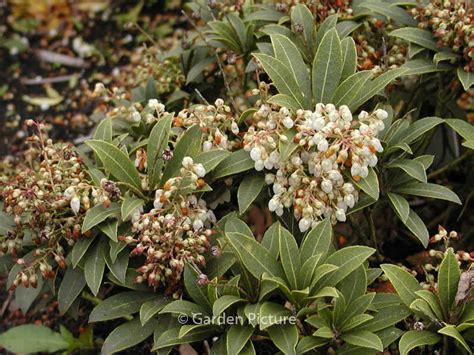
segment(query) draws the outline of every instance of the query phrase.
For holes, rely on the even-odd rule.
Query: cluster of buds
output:
[[[144,85],[150,78],[153,78],[157,94],[161,96],[172,93],[183,86],[185,79],[179,60],[178,56],[161,59],[155,48],[145,49],[145,50],[140,59],[140,63],[136,66],[133,75],[130,76],[134,78],[134,86]]]
[[[474,7],[469,1],[447,0],[432,0],[425,6],[420,4],[418,7],[413,9],[413,14],[420,22],[418,27],[430,30],[437,41],[439,48],[449,48],[455,53],[463,57],[464,70],[470,72],[474,72]]]
[[[273,196],[268,205],[269,210],[282,216],[284,208],[293,207],[294,215],[299,222],[299,228],[303,232],[315,225],[323,218],[331,218],[333,223],[346,220],[346,212],[358,201],[358,192],[352,183],[343,175],[346,170],[356,182],[368,176],[369,168],[377,165],[377,153],[383,150],[381,143],[377,137],[378,132],[384,129],[383,121],[389,114],[380,108],[371,114],[362,111],[355,120],[347,106],[336,107],[331,104],[317,104],[315,111],[299,110],[294,115],[286,108],[263,104],[253,116],[254,123],[249,129],[244,138],[244,149],[250,152],[250,156],[255,162],[255,169],[271,171],[266,175],[266,182],[273,185]],[[281,159],[282,149],[290,153],[286,159]]]
[[[204,152],[210,151],[214,148],[216,149],[233,150],[240,143],[235,139],[239,132],[239,128],[229,106],[225,105],[224,100],[218,98],[213,105],[199,105],[180,111],[174,119],[173,125],[186,128],[198,124],[204,134],[204,142],[202,148]],[[230,133],[234,134],[234,138],[229,137]]]
[[[427,280],[421,284],[425,289],[430,289],[434,287],[434,281],[440,265],[447,251],[452,243],[453,242],[459,239],[459,234],[455,231],[448,232],[443,226],[438,226],[438,233],[431,237],[429,243],[432,245],[440,244],[443,246],[438,249],[430,249],[427,254],[429,259],[423,266]],[[470,253],[463,250],[458,250],[454,253],[460,267],[464,269],[471,269],[474,261],[474,253]]]
[[[28,124],[37,126],[39,134],[28,139],[32,146],[25,154],[25,159],[30,162],[30,167],[18,166],[15,174],[3,177],[0,181],[0,197],[3,202],[4,213],[13,217],[14,225],[6,235],[0,237],[0,254],[8,253],[14,256],[19,256],[26,253],[25,246],[30,244],[24,236],[29,235],[33,244],[37,249],[30,255],[32,259],[22,258],[18,259],[23,268],[21,273],[17,276],[14,286],[20,283],[35,285],[38,270],[44,277],[54,277],[54,272],[50,263],[53,262],[61,268],[65,266],[63,244],[72,245],[81,235],[81,226],[86,212],[93,204],[93,187],[81,158],[77,156],[71,146],[65,145],[60,146],[54,145],[52,141],[44,139],[41,132],[41,125],[32,121]]]
[[[212,210],[208,209],[205,201],[185,191],[192,191],[199,187],[201,177],[205,175],[205,170],[201,164],[194,164],[191,158],[187,157],[183,159],[183,166],[180,177],[172,178],[165,182],[162,189],[156,190],[153,209],[146,213],[138,211],[132,215],[132,235],[121,238],[126,242],[134,246],[132,255],[142,255],[146,258],[143,266],[139,267],[138,271],[141,275],[136,278],[137,283],[146,283],[151,287],[164,287],[166,295],[180,296],[180,285],[185,263],[190,263],[197,267],[205,267],[205,259],[203,255],[209,250],[209,238],[212,233],[210,228],[211,224],[216,222],[216,218]],[[182,186],[183,182],[189,179],[195,182],[192,189],[187,186]]]
[[[405,63],[407,52],[407,45],[401,40],[395,37],[387,37],[386,33],[394,28],[391,22],[386,23],[378,19],[373,18],[364,22],[361,28],[354,33],[353,37],[356,44],[358,63],[359,70],[372,70],[374,73],[379,74],[389,69],[396,68]]]
[[[316,14],[316,20],[318,24],[322,23],[329,15],[337,14],[343,18],[350,16],[353,12],[353,10],[350,6],[353,0],[285,0],[277,3],[276,7],[278,11],[285,13],[293,6],[299,4],[306,4],[313,14]],[[298,31],[298,26],[296,26],[296,30]]]
[[[468,112],[466,112],[467,120],[470,122],[474,122],[474,88],[471,88],[466,91],[461,93],[457,101],[458,106],[462,108],[464,110]]]

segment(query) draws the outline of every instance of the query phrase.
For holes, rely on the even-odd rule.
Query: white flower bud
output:
[[[330,159],[324,159],[321,163],[321,168],[325,171],[330,171],[332,168],[332,160]]]
[[[283,124],[287,129],[291,129],[293,127],[294,123],[292,119],[290,118],[292,117],[286,116],[283,120]]]
[[[351,174],[354,178],[356,176],[360,176],[361,166],[359,163],[353,163],[351,169]]]
[[[260,171],[262,171],[264,168],[264,164],[263,160],[260,159],[260,160],[255,161],[255,170]]]
[[[359,128],[359,130],[362,134],[366,134],[369,130],[369,126],[363,123],[362,123]]]
[[[377,118],[383,120],[387,118],[388,117],[388,113],[384,110],[383,109],[379,109],[375,111],[375,114]]]
[[[337,208],[335,214],[337,220],[341,222],[345,222],[346,220],[346,215],[343,209]]]
[[[183,158],[182,162],[182,166],[185,168],[191,168],[191,167],[193,164],[194,163],[192,158],[187,156]]]
[[[326,139],[322,139],[317,145],[317,147],[319,151],[323,152],[327,151],[328,147],[328,143]]]
[[[77,214],[79,212],[80,208],[80,199],[76,196],[71,199],[70,206],[74,213]]]
[[[236,122],[232,122],[231,126],[231,130],[233,134],[237,135],[239,133],[239,129],[237,124]]]
[[[204,166],[202,164],[198,164],[194,166],[194,171],[198,177],[202,178],[203,177],[207,174],[206,173]]]
[[[368,167],[364,165],[365,166],[362,166],[360,171],[360,175],[362,178],[366,178],[368,175]]]
[[[196,232],[197,231],[201,230],[204,226],[203,221],[199,219],[195,219],[197,220],[194,220],[193,224],[193,228]]]
[[[266,174],[265,176],[265,180],[266,184],[268,184],[269,185],[274,183],[275,179],[275,175],[271,174]]]
[[[329,180],[324,179],[321,183],[321,188],[325,193],[329,193],[332,192],[333,187],[331,181]]]
[[[344,201],[349,208],[350,208],[354,207],[355,203],[355,200],[353,195],[351,194],[349,194],[344,196]]]
[[[275,212],[280,205],[279,202],[274,199],[270,199],[269,204],[268,202],[268,207],[271,212]]]
[[[203,144],[203,152],[207,152],[211,150],[212,148],[212,142],[208,141],[205,141]]]
[[[224,105],[224,100],[220,98],[218,98],[217,100],[216,98],[215,105],[216,106],[220,106]]]
[[[316,131],[320,131],[325,126],[325,122],[324,118],[316,118],[312,123],[312,128],[316,130]]]
[[[141,116],[139,112],[138,111],[134,111],[132,114],[132,120],[135,122],[139,122],[141,120]]]
[[[302,218],[299,222],[299,228],[301,232],[304,232],[308,230],[311,226],[311,220],[304,218]]]
[[[261,151],[259,147],[253,147],[251,151],[250,152],[250,156],[252,160],[257,161],[261,159]],[[263,162],[262,163],[263,165]]]
[[[75,188],[72,186],[69,187],[65,190],[63,195],[64,195],[65,198],[69,200],[70,199],[74,196]]]

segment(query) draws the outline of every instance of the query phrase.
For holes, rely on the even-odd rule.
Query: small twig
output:
[[[81,58],[78,58],[58,53],[47,50],[37,50],[35,53],[39,60],[46,62],[52,63],[59,64],[72,67],[86,68],[90,65]]]
[[[70,75],[65,75],[53,77],[44,78],[40,76],[38,76],[35,78],[23,78],[21,79],[21,83],[25,85],[34,85],[51,84],[55,83],[68,82],[78,74],[72,74]]]
[[[8,297],[5,300],[2,306],[0,313],[0,319],[2,319],[13,297],[14,292],[13,291],[9,291],[8,293]]]
[[[427,179],[431,179],[438,176],[438,175],[442,174],[450,169],[455,166],[456,166],[464,160],[470,155],[470,151],[466,151],[466,152],[446,165],[428,174]]]

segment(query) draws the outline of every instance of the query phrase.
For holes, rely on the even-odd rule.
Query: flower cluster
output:
[[[372,70],[376,73],[380,73],[391,68],[395,68],[401,66],[406,61],[407,48],[406,44],[401,40],[395,37],[386,37],[386,32],[392,30],[393,26],[391,22],[387,23],[377,19],[371,19],[364,22],[361,28],[356,31],[353,36],[356,46],[357,51],[358,65],[361,70]]]
[[[156,190],[153,209],[146,213],[136,211],[132,217],[132,235],[121,238],[128,243],[134,245],[132,255],[143,255],[146,259],[143,266],[139,267],[138,271],[141,275],[136,278],[136,282],[141,283],[145,282],[151,287],[165,287],[165,293],[176,297],[180,296],[180,284],[185,263],[190,263],[200,268],[206,264],[203,254],[209,250],[209,238],[212,232],[209,226],[217,220],[213,211],[208,209],[204,200],[198,198],[192,193],[203,186],[204,182],[202,178],[205,174],[205,168],[200,164],[195,164],[191,157],[184,157],[180,176],[167,180],[161,189]]]
[[[352,0],[285,0],[277,3],[276,6],[277,10],[286,13],[290,7],[299,4],[304,4],[316,15],[316,19],[318,24],[323,22],[328,16],[332,15],[337,14],[343,18],[347,17],[353,14],[353,9],[349,6],[351,6]],[[298,26],[296,26],[296,30],[298,31]]]
[[[180,111],[174,121],[175,126],[189,127],[193,125],[198,125],[205,134],[204,142],[202,148],[204,152],[209,151],[214,148],[228,150],[232,150],[240,144],[235,138],[230,138],[228,134],[232,133],[236,137],[239,133],[239,128],[229,106],[226,105],[222,99],[217,99],[214,105],[199,105]]]
[[[282,215],[283,209],[293,207],[295,217],[299,222],[299,229],[304,232],[323,218],[328,217],[334,222],[346,220],[346,212],[358,201],[358,192],[352,183],[344,174],[347,169],[353,180],[358,181],[368,176],[370,167],[377,166],[377,152],[384,150],[376,134],[384,128],[383,119],[387,118],[387,112],[380,108],[371,114],[362,111],[355,120],[347,106],[336,107],[331,104],[317,104],[315,112],[299,110],[294,115],[285,107],[278,108],[264,103],[253,116],[254,124],[249,129],[244,138],[244,149],[250,152],[250,156],[255,162],[255,169],[271,171],[266,175],[266,182],[273,185],[273,196],[268,205],[270,210]]]
[[[155,84],[155,88],[158,95],[162,95],[172,93],[181,87],[185,82],[185,77],[180,66],[178,57],[170,57],[166,59],[159,59],[160,56],[154,48],[150,48],[141,54],[140,62],[136,67],[132,76],[134,79],[134,86],[145,85],[149,78],[153,78]]]
[[[5,213],[13,217],[14,227],[4,236],[0,236],[0,254],[6,253],[16,256],[24,255],[26,251],[23,246],[31,244],[29,238],[36,249],[26,257],[18,259],[21,270],[13,284],[13,288],[21,283],[25,286],[31,285],[36,286],[38,269],[43,277],[54,277],[52,261],[61,268],[65,268],[64,249],[64,244],[72,245],[81,235],[81,226],[85,213],[94,204],[105,200],[109,193],[93,187],[90,181],[83,162],[69,145],[57,146],[50,140],[44,140],[41,131],[41,126],[31,121],[31,125],[37,125],[41,134],[29,138],[30,143],[34,143],[26,155],[26,159],[30,161],[30,167],[19,166],[15,175],[3,177],[0,181],[0,197],[4,204],[3,208]]]
[[[470,72],[474,72],[474,7],[469,5],[469,1],[445,0],[432,0],[425,6],[421,5],[413,10],[413,15],[420,21],[419,28],[425,28],[431,31],[436,39],[439,47],[447,47],[464,58],[464,70]]]

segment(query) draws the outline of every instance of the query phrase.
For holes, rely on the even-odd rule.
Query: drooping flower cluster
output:
[[[25,286],[36,286],[38,270],[45,277],[54,277],[53,265],[57,265],[61,268],[65,268],[64,249],[64,243],[71,245],[81,236],[81,227],[85,214],[94,204],[106,201],[109,193],[93,186],[91,182],[82,160],[69,145],[57,146],[50,140],[44,140],[40,131],[40,135],[30,137],[29,141],[34,144],[26,154],[26,158],[30,163],[30,167],[20,166],[12,176],[4,176],[0,181],[0,198],[3,202],[3,208],[5,213],[13,218],[13,225],[10,231],[5,235],[0,237],[0,255],[6,253],[19,257],[25,254],[24,245],[30,245],[29,238],[36,248],[28,257],[18,259],[21,270],[14,282],[13,287],[17,286],[21,283]]]
[[[438,46],[441,48],[446,47],[450,49],[455,53],[461,55],[463,59],[464,70],[470,72],[474,72],[474,7],[470,1],[446,0],[432,0],[425,6],[421,5],[413,10],[413,14],[420,22],[418,27],[430,30],[437,41]]]
[[[377,165],[377,152],[384,150],[376,134],[384,128],[383,119],[387,118],[387,112],[380,108],[371,114],[362,111],[355,120],[347,106],[336,107],[331,104],[318,104],[315,111],[299,110],[294,115],[285,107],[279,108],[265,104],[253,116],[254,123],[249,129],[244,138],[244,149],[250,152],[250,156],[255,162],[255,170],[269,170],[265,180],[269,185],[273,185],[273,196],[268,205],[270,210],[282,216],[284,208],[292,207],[301,231],[306,231],[324,217],[329,217],[333,222],[346,220],[346,212],[358,201],[358,192],[345,173],[350,174],[355,181],[365,178],[369,175],[369,168]]]
[[[206,263],[203,254],[209,250],[209,238],[212,232],[209,226],[216,221],[213,211],[208,209],[204,200],[198,198],[192,193],[198,189],[202,188],[205,183],[202,178],[206,173],[204,167],[200,164],[195,164],[191,157],[184,157],[180,176],[172,178],[165,182],[161,189],[156,190],[153,209],[146,213],[136,211],[132,217],[132,235],[121,238],[127,242],[135,246],[131,255],[143,255],[146,259],[144,265],[137,269],[141,275],[136,278],[136,282],[141,283],[145,282],[152,287],[165,287],[165,293],[175,297],[179,296],[180,284],[185,263],[190,263],[202,268]]]
[[[387,31],[393,30],[393,26],[392,22],[386,23],[378,19],[373,18],[363,22],[362,26],[352,35],[356,44],[358,63],[358,67],[362,70],[372,70],[376,73],[381,73],[389,69],[398,67],[405,63],[407,52],[407,45],[401,40],[395,37],[386,37]]]
[[[239,143],[235,138],[229,138],[230,133],[237,137],[239,131],[238,126],[229,106],[226,105],[222,99],[217,99],[214,105],[197,105],[190,108],[180,111],[174,121],[175,126],[189,127],[198,124],[205,135],[204,142],[202,148],[205,153],[213,148],[229,150],[233,150]]]

